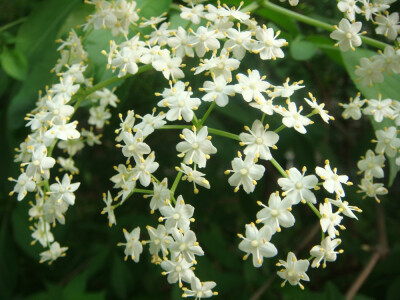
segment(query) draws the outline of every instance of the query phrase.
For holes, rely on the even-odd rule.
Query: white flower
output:
[[[384,80],[383,73],[383,62],[380,60],[371,60],[363,56],[360,60],[360,66],[356,66],[356,71],[355,69],[354,73],[361,78],[362,82],[364,85],[368,85],[372,87],[374,81],[375,82],[381,82]]]
[[[258,70],[248,70],[248,77],[245,75],[240,73],[236,75],[236,79],[238,80],[238,84],[235,85],[235,92],[242,94],[245,101],[249,102],[253,100],[257,102],[265,101],[265,99],[261,92],[267,92],[267,90],[270,86],[269,82],[263,80],[267,77],[265,76],[260,76]]]
[[[186,287],[182,288],[184,292],[181,296],[185,298],[188,297],[193,297],[196,299],[209,298],[213,296],[219,294],[216,292],[212,292],[212,290],[216,285],[216,283],[212,281],[202,282],[196,277],[194,275],[191,280],[191,290],[186,288]]]
[[[126,73],[132,74],[136,74],[138,71],[138,67],[137,63],[140,62],[140,57],[138,51],[136,51],[126,46],[127,47],[123,47],[120,51],[116,50],[115,51],[115,57],[112,59],[111,66],[112,71],[115,71],[118,67],[120,70],[118,74],[118,77],[122,77],[126,75],[128,74]]]
[[[287,228],[293,226],[295,222],[295,218],[291,213],[292,201],[288,198],[281,200],[278,192],[271,194],[268,201],[268,206],[264,205],[261,201],[257,201],[258,205],[265,207],[259,211],[256,216],[257,218],[256,224],[262,222],[266,226],[270,228],[272,235],[276,232],[281,232],[281,226]]]
[[[18,193],[18,195],[17,200],[20,201],[26,196],[28,192],[32,192],[35,190],[36,186],[35,182],[32,179],[32,177],[28,177],[25,173],[21,173],[16,181],[14,178],[9,178],[10,181],[12,181],[16,182],[12,192],[10,192],[10,196],[14,194],[14,193]]]
[[[125,253],[125,259],[126,261],[130,255],[135,262],[139,262],[140,254],[142,253],[143,249],[142,244],[139,240],[140,231],[140,227],[136,227],[136,228],[132,230],[133,231],[129,233],[126,229],[122,229],[126,240],[126,243],[118,243],[118,246],[125,246],[124,255]]]
[[[172,284],[178,282],[179,282],[179,287],[182,287],[182,281],[189,283],[193,277],[195,277],[193,270],[190,268],[193,266],[193,262],[188,262],[180,256],[179,256],[174,259],[169,260],[165,260],[161,262],[161,266],[164,271],[161,275],[168,275],[167,278],[168,283]]]
[[[53,96],[53,101],[56,102],[60,101],[66,104],[71,98],[78,90],[80,86],[79,84],[74,85],[74,80],[72,76],[67,76],[65,77],[60,77],[60,83],[56,84],[54,84],[48,92],[49,94]]]
[[[141,122],[134,126],[134,129],[141,130],[144,136],[147,136],[154,132],[154,130],[160,128],[166,124],[167,122],[163,119],[165,119],[165,114],[161,111],[156,117],[154,114],[156,110],[154,107],[152,114],[147,114],[142,117],[138,115],[136,115],[137,118],[142,120]]]
[[[152,152],[144,159],[142,158],[137,164],[133,170],[133,176],[132,180],[137,181],[135,180],[139,180],[141,185],[145,186],[146,187],[150,184],[151,180],[151,174],[155,172],[158,169],[159,165],[155,160],[155,156],[154,152]]]
[[[326,198],[325,201],[328,201],[335,206],[339,208],[338,211],[342,213],[346,216],[350,218],[358,219],[354,213],[353,212],[353,211],[362,212],[362,210],[355,206],[350,206],[348,202],[346,201],[343,202],[340,198],[336,200]]]
[[[192,131],[188,129],[183,129],[182,133],[180,136],[184,141],[177,144],[176,148],[178,152],[181,152],[178,157],[184,157],[184,162],[187,164],[197,163],[200,168],[206,167],[206,161],[210,158],[209,154],[215,154],[218,150],[211,144],[211,137],[208,136],[207,126],[203,126],[197,133],[195,126]]]
[[[134,158],[136,162],[140,162],[143,157],[144,154],[149,154],[151,150],[149,146],[145,143],[143,141],[143,135],[141,131],[137,131],[134,137],[133,134],[129,132],[123,132],[122,135],[122,140],[124,141],[125,145],[123,146],[119,145],[119,147],[122,147],[122,152],[124,156],[128,158],[132,157]]]
[[[296,168],[292,167],[287,171],[288,177],[278,179],[278,183],[281,187],[283,191],[282,195],[291,200],[293,205],[297,204],[301,201],[315,204],[317,202],[314,194],[310,189],[315,189],[318,182],[318,178],[314,175],[310,175],[304,176],[306,169],[304,166],[301,174]]]
[[[346,175],[337,175],[337,169],[335,168],[334,167],[333,172],[331,168],[328,160],[325,161],[325,166],[324,168],[318,167],[317,166],[315,170],[317,175],[323,180],[324,180],[323,186],[329,193],[333,193],[335,192],[338,196],[342,197],[346,196],[342,187],[342,183],[345,184],[350,185],[353,183],[348,182],[348,176]]]
[[[56,123],[51,123],[51,125],[50,129],[45,132],[45,137],[50,138],[55,138],[60,139],[65,141],[68,140],[78,139],[80,137],[80,133],[76,129],[78,122],[76,121],[69,123],[65,123],[65,120],[60,120]]]
[[[179,79],[184,77],[184,72],[179,68],[182,67],[182,58],[180,57],[171,57],[170,53],[168,50],[164,49],[163,51],[160,51],[160,55],[156,58],[158,59],[153,60],[152,65],[156,70],[162,72],[165,78],[168,79],[171,77],[171,79]]]
[[[157,44],[161,46],[167,44],[168,39],[170,36],[172,31],[168,29],[169,23],[165,22],[164,21],[157,29],[157,27],[153,25],[151,26],[153,30],[150,35],[145,36],[145,37],[151,45],[155,45]]]
[[[321,243],[321,245],[317,245],[313,247],[310,251],[310,255],[314,256],[315,257],[312,263],[311,267],[316,268],[320,266],[321,261],[323,261],[322,267],[325,268],[326,266],[326,261],[331,262],[336,261],[337,255],[339,253],[343,253],[343,250],[334,251],[336,247],[341,244],[341,240],[340,239],[336,239],[332,240],[328,235]]]
[[[146,195],[146,198],[151,198],[150,204],[150,209],[153,211],[160,208],[165,206],[166,205],[166,201],[170,198],[170,192],[168,188],[168,183],[167,178],[164,178],[160,183],[154,182],[153,183],[153,189],[154,193],[149,195]]]
[[[157,229],[154,228],[150,226],[146,226],[146,228],[150,237],[150,241],[145,242],[149,244],[150,244],[149,250],[151,255],[158,257],[159,252],[161,251],[163,256],[167,255],[168,254],[168,250],[167,250],[172,243],[173,242],[172,237],[169,236],[164,225],[158,225]]]
[[[177,31],[172,32],[175,36],[168,38],[168,44],[171,48],[175,49],[175,52],[176,56],[181,57],[187,56],[190,57],[194,57],[194,50],[192,46],[196,38],[190,35],[190,33],[187,33],[185,29],[180,26],[179,26]]]
[[[356,47],[361,46],[362,42],[360,35],[360,31],[362,26],[362,22],[357,22],[351,23],[346,19],[342,19],[339,24],[339,26],[334,26],[335,30],[330,35],[331,39],[339,40],[334,46],[339,46],[340,50],[344,52],[350,49],[354,51]]]
[[[263,27],[258,27],[255,32],[256,37],[259,43],[254,49],[254,53],[260,54],[261,59],[266,60],[280,58],[284,58],[284,53],[280,48],[287,45],[286,39],[277,39],[280,33],[280,30],[275,34],[273,28],[267,28],[264,24]]]
[[[65,219],[64,215],[66,211],[67,211],[69,206],[66,202],[62,201],[60,202],[52,195],[50,195],[50,196],[44,203],[42,207],[41,213],[43,214],[44,218],[44,220],[48,223],[53,223],[54,226],[55,224],[56,219],[60,224],[65,224]]]
[[[357,6],[357,2],[360,0],[340,0],[337,5],[340,11],[346,14],[347,19],[352,22],[355,21],[355,15],[356,13],[359,14],[361,13],[361,9]]]
[[[189,29],[189,32],[193,34],[196,38],[193,42],[193,47],[195,48],[196,52],[199,57],[204,57],[205,53],[211,50],[219,49],[220,48],[220,44],[217,38],[217,31],[212,29],[207,28],[203,26],[200,26],[195,33],[193,30]]]
[[[192,218],[194,211],[194,207],[191,205],[185,203],[181,195],[176,199],[176,204],[174,208],[168,200],[168,205],[158,208],[163,217],[160,217],[159,220],[160,222],[166,219],[165,225],[168,232],[171,232],[173,228],[178,228],[184,230],[182,231],[186,231],[189,229]]]
[[[55,242],[51,244],[50,249],[41,253],[40,252],[41,260],[40,258],[40,263],[42,263],[46,261],[49,261],[49,265],[50,264],[58,258],[61,257],[65,256],[65,251],[69,250],[68,249],[68,247],[60,247],[59,243],[57,242]]]
[[[313,110],[313,113],[315,113],[319,114],[322,119],[325,123],[329,123],[329,120],[334,120],[334,117],[328,115],[328,111],[323,109],[325,105],[325,103],[318,104],[315,97],[310,93],[309,92],[309,96],[311,100],[304,98],[305,100]]]
[[[229,28],[226,32],[225,34],[228,38],[229,39],[225,42],[224,46],[228,51],[233,53],[233,57],[240,60],[245,56],[246,52],[250,50],[253,46],[254,42],[251,38],[252,37],[251,33],[252,32],[247,30],[245,31],[240,31],[240,27],[238,27],[239,31],[233,28]]]
[[[108,109],[102,106],[94,106],[89,109],[90,116],[88,120],[88,124],[93,125],[94,125],[99,129],[103,128],[105,123],[109,123],[108,122],[107,120],[111,118],[111,114]]]
[[[51,157],[47,157],[47,150],[46,146],[42,145],[41,145],[34,150],[32,154],[32,158],[30,163],[26,163],[22,165],[28,165],[27,170],[26,168],[26,173],[28,177],[33,177],[33,180],[37,179],[41,177],[48,179],[50,175],[49,169],[53,167],[55,163],[55,159]]]
[[[344,226],[340,225],[341,221],[343,218],[340,214],[339,210],[333,214],[332,210],[332,206],[330,202],[325,202],[324,204],[320,203],[319,210],[321,215],[320,222],[321,227],[323,231],[324,232],[328,232],[328,233],[331,238],[335,238],[337,234],[338,235],[339,235],[339,231],[334,226],[338,226],[344,230]]]
[[[378,15],[375,19],[375,23],[379,25],[376,27],[375,31],[377,34],[381,34],[388,38],[392,40],[395,40],[400,30],[399,15],[398,11],[389,15],[388,13],[385,15]]]
[[[132,182],[133,172],[133,170],[131,166],[128,166],[128,168],[123,164],[119,164],[118,167],[114,167],[114,168],[118,173],[110,178],[110,179],[114,184],[114,188],[118,188],[122,187],[123,184],[128,182]]]
[[[302,80],[297,82],[293,82],[292,84],[289,84],[290,78],[287,78],[285,82],[284,82],[282,86],[274,86],[274,91],[269,94],[269,96],[273,98],[278,97],[288,98],[289,97],[293,95],[294,91],[295,91],[304,87],[304,86],[300,85],[304,82]]]
[[[380,202],[380,198],[379,200],[378,195],[384,195],[388,194],[388,190],[386,189],[382,183],[374,183],[370,180],[365,178],[363,178],[360,185],[358,185],[361,190],[359,191],[366,194],[363,198],[367,197],[366,196],[375,198],[375,199],[379,204]]]
[[[246,155],[244,162],[241,157],[241,156],[233,159],[232,163],[232,170],[225,171],[226,176],[231,172],[235,173],[229,177],[228,181],[231,186],[235,186],[234,192],[237,192],[242,184],[243,188],[246,193],[250,193],[253,192],[257,183],[256,181],[260,179],[264,175],[265,168],[261,165],[256,164],[257,160],[254,155]]]
[[[181,13],[180,15],[182,19],[189,20],[194,24],[199,24],[201,20],[201,19],[204,15],[204,5],[200,4],[194,6],[193,3],[191,8],[180,5]]]
[[[116,134],[118,134],[116,141],[118,142],[122,141],[123,133],[126,132],[132,133],[132,129],[135,123],[135,115],[133,110],[129,110],[128,112],[127,110],[127,115],[125,119],[121,118],[124,116],[120,113],[119,115],[120,121],[121,119],[120,128],[115,131]]]
[[[375,133],[377,140],[372,140],[372,141],[377,143],[375,150],[376,153],[385,154],[390,157],[395,157],[397,152],[397,148],[399,148],[400,146],[400,138],[397,138],[397,131],[396,127],[393,126],[388,128],[386,127],[385,126],[383,130],[377,130]]]
[[[240,234],[237,235],[242,239],[239,245],[239,250],[246,252],[244,259],[247,259],[250,254],[253,256],[253,263],[254,267],[261,267],[263,262],[263,257],[269,258],[275,256],[278,252],[275,246],[270,242],[272,235],[271,229],[267,226],[265,226],[259,230],[257,228],[254,223],[246,224],[246,237]]]
[[[282,123],[289,128],[293,127],[294,129],[300,133],[305,134],[307,131],[305,127],[306,126],[314,123],[310,119],[300,114],[304,107],[300,106],[298,111],[296,105],[294,102],[287,101],[288,107],[288,111],[287,109],[283,107],[279,112],[283,117],[282,119]]]
[[[196,263],[195,259],[195,255],[199,256],[203,256],[204,252],[197,241],[196,235],[193,231],[189,230],[184,230],[182,234],[177,228],[172,228],[172,234],[175,241],[169,246],[170,251],[178,255],[182,255],[187,262],[192,263]]]
[[[206,93],[202,98],[203,101],[211,102],[215,101],[218,106],[223,107],[227,105],[229,100],[229,96],[234,96],[235,92],[234,91],[234,85],[228,85],[228,83],[223,76],[217,76],[219,77],[213,76],[213,81],[205,81],[203,87],[198,90]]]
[[[139,27],[142,28],[153,25],[156,25],[161,22],[165,20],[166,18],[167,13],[165,12],[159,16],[156,17],[152,16],[147,20],[146,18],[142,17],[142,20],[145,22],[140,22]]]
[[[394,112],[391,106],[393,102],[393,100],[388,98],[383,100],[381,98],[382,94],[379,94],[379,96],[378,100],[374,99],[367,100],[368,107],[367,105],[367,107],[363,109],[363,113],[367,115],[372,115],[374,116],[374,120],[379,123],[384,119],[382,118],[387,117],[391,118],[394,114]]]
[[[255,120],[252,125],[251,129],[245,125],[245,129],[251,133],[241,133],[239,136],[241,146],[247,146],[244,150],[244,155],[253,155],[262,159],[267,160],[273,159],[269,148],[278,149],[275,145],[279,139],[279,135],[272,131],[266,131],[270,127],[267,125],[263,125],[261,121]]]
[[[54,241],[54,237],[50,230],[50,224],[46,222],[45,222],[41,219],[39,219],[39,222],[35,224],[34,232],[31,235],[34,240],[34,244],[37,240],[44,247],[46,247],[47,243],[51,243]]]
[[[389,74],[391,74],[390,70],[391,71],[396,74],[400,72],[400,52],[395,50],[392,46],[386,46],[383,53],[382,52],[381,50],[377,51],[381,54],[379,56],[375,56],[372,58],[376,59],[380,59],[381,60],[383,64],[383,68],[389,72]]]
[[[195,113],[192,111],[197,109],[201,103],[201,100],[198,98],[193,98],[189,97],[193,94],[189,86],[188,91],[180,90],[180,85],[177,84],[181,81],[178,81],[172,89],[171,95],[158,102],[158,107],[168,107],[169,109],[166,115],[167,120],[172,121],[178,120],[182,120],[182,118],[187,122],[191,122]],[[164,89],[163,96],[167,93],[168,89]],[[179,86],[179,90],[175,87]],[[183,89],[185,86],[183,82]]]
[[[196,194],[200,191],[197,188],[196,184],[206,188],[210,190],[210,185],[208,180],[204,178],[205,174],[198,171],[194,170],[188,166],[184,165],[186,164],[181,163],[181,168],[177,167],[177,171],[179,171],[186,175],[182,176],[182,180],[186,180],[189,182],[193,182],[194,189],[194,193]]]
[[[384,155],[380,154],[376,155],[373,151],[369,149],[366,153],[365,157],[360,157],[362,158],[359,162],[358,160],[357,166],[360,170],[360,173],[364,172],[364,176],[367,178],[373,178],[371,177],[379,178],[383,178],[384,176],[384,172],[382,168],[383,168],[385,159]]]
[[[56,177],[56,179],[57,183],[50,185],[50,193],[54,193],[56,198],[57,198],[57,202],[62,200],[68,204],[70,205],[74,205],[75,201],[75,197],[74,192],[79,188],[80,184],[79,182],[75,183],[71,183],[72,176],[68,176],[68,174],[64,174],[62,181],[61,183],[58,177]]]
[[[232,71],[238,69],[240,62],[239,60],[233,58],[229,58],[229,53],[226,49],[222,49],[219,55],[217,57],[215,51],[210,59],[204,59],[202,63],[200,63],[199,67],[195,68],[195,75],[199,74],[205,71],[210,71],[215,77],[223,76],[227,82],[232,82]]]
[[[293,286],[298,285],[302,290],[304,287],[300,282],[300,280],[309,281],[309,278],[306,272],[309,266],[309,260],[298,260],[293,252],[289,252],[287,257],[287,261],[279,260],[279,263],[277,263],[277,266],[281,266],[285,268],[277,272],[278,276],[284,280],[281,286],[283,287],[287,281]]]
[[[343,118],[346,119],[351,118],[355,120],[359,120],[360,119],[362,115],[361,110],[362,107],[366,101],[367,100],[360,100],[360,98],[361,94],[359,92],[354,99],[352,98],[349,99],[349,103],[340,103],[338,104],[344,108],[344,110],[342,114]]]
[[[116,220],[114,212],[114,208],[112,205],[113,199],[110,192],[108,190],[107,196],[104,192],[103,195],[103,201],[106,205],[106,207],[102,210],[101,214],[107,214],[108,219],[109,221],[109,225],[111,228],[112,224],[115,224],[116,226]]]

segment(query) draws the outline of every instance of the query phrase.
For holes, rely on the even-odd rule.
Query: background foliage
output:
[[[38,262],[40,245],[31,246],[28,215],[29,198],[19,203],[7,194],[13,187],[6,178],[18,174],[17,165],[13,163],[13,149],[26,137],[23,116],[34,106],[39,90],[54,82],[56,75],[49,72],[58,58],[56,39],[66,37],[71,27],[84,23],[92,8],[78,0],[17,0],[0,2],[0,141],[0,266],[0,299],[176,299],[180,299],[180,290],[168,284],[161,274],[161,269],[149,263],[150,257],[145,253],[138,264],[123,261],[123,252],[115,245],[123,240],[122,229],[157,224],[156,216],[150,215],[147,200],[136,195],[118,212],[118,225],[109,229],[105,216],[100,215],[103,205],[100,193],[112,188],[109,179],[113,172],[112,166],[120,163],[123,159],[113,142],[117,119],[104,129],[103,145],[88,149],[79,154],[77,162],[81,173],[76,177],[81,183],[76,205],[68,211],[66,225],[57,227],[53,232],[69,249],[67,255],[50,266]],[[199,195],[194,197],[190,186],[181,184],[180,188],[187,202],[195,205],[195,228],[206,255],[198,259],[198,276],[217,282],[217,289],[222,299],[257,299],[260,289],[267,288],[258,299],[341,299],[373,254],[377,245],[383,237],[388,241],[389,253],[380,260],[356,297],[357,300],[378,299],[398,299],[400,293],[399,186],[399,179],[395,181],[379,207],[372,199],[361,200],[356,185],[347,191],[349,201],[363,209],[358,222],[349,221],[345,224],[348,229],[341,234],[345,253],[325,270],[310,271],[311,283],[307,284],[305,291],[289,286],[280,289],[281,281],[276,278],[276,258],[267,260],[261,269],[255,269],[250,261],[242,262],[236,233],[243,231],[244,225],[254,218],[257,209],[256,200],[263,200],[278,187],[276,181],[280,176],[270,165],[266,165],[266,174],[253,195],[247,195],[241,191],[234,194],[223,171],[230,167],[230,162],[238,148],[237,143],[216,138],[212,141],[219,151],[207,168],[213,190],[202,190]],[[344,102],[356,93],[352,71],[364,49],[342,56],[326,33],[264,9],[260,9],[254,13],[265,24],[282,30],[281,36],[289,42],[283,61],[257,63],[246,57],[243,64],[246,68],[257,68],[273,82],[283,82],[288,75],[294,80],[303,79],[307,87],[337,119],[330,127],[318,121],[318,126],[310,126],[306,137],[286,128],[281,137],[274,157],[286,167],[306,165],[311,169],[328,158],[344,174],[350,174],[352,182],[357,182],[356,162],[365,152],[373,135],[372,126],[367,118],[359,122],[342,120],[337,102]],[[148,113],[155,104],[154,92],[160,91],[165,82],[160,74],[151,71],[123,82],[117,92],[122,103],[111,113],[116,114],[131,109],[140,114]],[[294,211],[297,222],[294,229],[285,231],[274,238],[282,258],[283,253],[295,250],[304,258],[320,237],[313,234],[319,221],[305,208]],[[256,112],[243,105],[239,99],[233,99],[225,109],[215,109],[208,122],[213,127],[240,133],[244,125],[249,125]],[[156,152],[160,166],[158,172],[168,175],[179,162],[174,145],[178,140],[178,132],[170,131],[151,136],[149,143]],[[106,49],[111,35],[104,30],[88,35],[86,46],[90,54],[89,69],[95,76],[95,82],[109,78],[112,72],[105,70],[105,58],[99,51]],[[341,18],[334,1],[322,0],[318,1],[302,1],[296,10],[334,24]],[[171,0],[142,0],[137,2],[144,15],[158,15],[169,8]],[[398,97],[398,88],[385,81],[388,86],[380,87],[381,92],[393,93]],[[377,212],[383,214],[386,230],[379,230]],[[174,26],[178,26],[177,11],[171,10],[170,20]],[[86,113],[81,111],[76,118],[84,120]],[[227,4],[238,4],[236,0]]]

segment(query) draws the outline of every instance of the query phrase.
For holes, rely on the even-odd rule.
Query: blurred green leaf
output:
[[[352,51],[342,52],[342,56],[348,73],[356,86],[363,96],[367,99],[378,99],[378,95],[381,94],[383,99],[389,98],[398,101],[400,100],[399,95],[400,74],[392,74],[390,77],[386,72],[384,75],[384,81],[380,83],[374,83],[373,87],[367,86],[362,84],[362,81],[358,81],[354,72],[355,70],[355,66],[359,65],[361,57],[371,57],[376,54],[375,52],[363,49],[356,49],[356,51]],[[388,187],[392,185],[397,174],[400,169],[400,166],[397,166],[395,162],[395,158],[388,158],[390,170]],[[376,122],[371,118],[375,130],[379,130],[389,126],[393,126],[394,122],[385,118],[383,122],[379,123]]]
[[[343,58],[342,60],[341,52],[338,47],[334,47],[334,44],[332,40],[326,36],[320,35],[312,35],[306,37],[307,40],[313,43],[331,59],[331,60],[344,67]]]
[[[22,52],[17,49],[4,48],[3,52],[1,53],[0,60],[3,70],[10,76],[15,79],[20,80],[25,80],[27,76],[28,66],[28,62],[26,58]]]
[[[158,16],[165,12],[168,12],[169,8],[171,4],[172,0],[162,0],[164,1],[156,0],[136,0],[137,5],[137,9],[140,9],[140,16],[145,18],[149,18],[152,16]]]
[[[15,251],[13,241],[9,229],[7,222],[2,222],[0,230],[0,279],[0,299],[10,299],[17,282],[17,271],[16,267],[13,263],[15,260]]]
[[[122,256],[114,255],[113,258],[111,272],[111,285],[116,295],[121,299],[125,299],[130,288],[133,287],[133,279],[129,269],[126,262],[122,261]]]
[[[284,30],[294,35],[298,35],[299,31],[296,21],[289,17],[281,14],[277,14],[276,12],[271,11],[267,9],[261,8],[254,12],[258,15],[261,16],[274,23],[278,26],[280,30]]]
[[[302,40],[297,38],[294,40],[289,44],[290,48],[290,52],[293,58],[297,60],[307,60],[313,57],[317,51],[317,47],[311,42],[304,40]]]

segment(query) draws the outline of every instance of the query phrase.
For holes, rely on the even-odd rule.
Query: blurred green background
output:
[[[114,130],[118,125],[117,114],[133,109],[140,114],[148,114],[159,99],[153,95],[168,85],[161,74],[151,71],[125,81],[116,92],[122,103],[112,111],[114,118],[103,132],[103,145],[85,149],[75,157],[80,173],[75,179],[81,182],[75,206],[71,207],[66,216],[66,226],[58,225],[54,230],[55,239],[68,248],[67,256],[50,265],[39,263],[40,245],[29,246],[31,241],[28,216],[29,197],[18,203],[15,197],[7,196],[13,186],[6,177],[18,177],[18,165],[13,162],[13,150],[28,134],[23,118],[34,106],[39,92],[55,81],[56,76],[49,72],[58,58],[56,39],[66,38],[71,27],[84,23],[93,8],[77,0],[5,0],[0,2],[0,171],[0,299],[63,299],[67,300],[116,299],[180,299],[181,292],[176,285],[172,287],[161,274],[161,267],[150,264],[150,255],[144,251],[138,264],[123,261],[123,249],[115,245],[123,240],[122,228],[141,226],[143,234],[146,225],[157,226],[157,215],[150,215],[147,200],[138,195],[133,197],[117,212],[117,226],[110,228],[105,216],[100,215],[103,205],[101,194],[112,187],[109,178],[115,173],[111,167],[125,161],[114,145]],[[278,189],[277,180],[280,176],[270,163],[265,163],[266,171],[254,194],[234,193],[223,173],[240,148],[238,143],[215,136],[212,141],[219,151],[208,163],[206,173],[212,187],[210,191],[202,189],[198,195],[193,195],[191,183],[180,183],[178,192],[184,195],[186,202],[195,206],[195,222],[192,226],[206,255],[198,258],[197,275],[202,281],[215,280],[220,299],[341,299],[380,245],[387,243],[389,251],[376,265],[355,299],[400,299],[400,242],[399,179],[395,181],[379,206],[371,199],[361,200],[356,185],[346,190],[347,200],[364,211],[357,221],[346,219],[344,225],[348,228],[341,233],[343,254],[325,269],[309,269],[310,283],[305,283],[305,291],[289,285],[280,288],[281,280],[275,276],[277,259],[286,259],[287,251],[297,251],[298,257],[307,258],[312,246],[319,243],[318,220],[307,207],[299,205],[293,210],[297,221],[294,227],[274,236],[272,240],[279,252],[277,257],[265,260],[261,269],[255,269],[250,260],[243,262],[236,233],[244,231],[244,225],[255,220],[258,200],[266,201],[270,193]],[[310,171],[328,158],[340,173],[349,175],[354,183],[358,183],[356,162],[372,145],[373,130],[368,118],[357,122],[342,120],[338,102],[345,102],[357,91],[346,70],[364,50],[343,58],[324,32],[260,8],[253,15],[262,23],[282,30],[281,36],[290,43],[285,49],[285,59],[274,61],[259,61],[248,55],[242,62],[241,71],[256,68],[274,84],[280,84],[288,77],[295,81],[303,79],[307,88],[298,92],[295,98],[299,103],[309,90],[320,100],[337,120],[328,126],[318,119],[304,136],[287,129],[282,132],[274,158],[287,168],[307,166]],[[262,115],[235,97],[226,108],[214,110],[207,122],[208,126],[239,134],[243,127]],[[174,168],[179,162],[175,148],[179,131],[164,131],[149,136],[148,143],[155,150],[159,166],[157,177],[174,176]],[[105,68],[105,59],[99,50],[106,49],[111,35],[104,30],[89,35],[86,49],[90,52],[89,72],[98,80],[112,76]],[[335,1],[322,0],[318,1],[303,1],[295,10],[334,24],[342,18]],[[170,0],[147,0],[145,13],[158,15],[170,7]],[[195,91],[201,86],[203,79],[187,77]],[[88,112],[83,109],[75,117],[85,126]],[[170,20],[177,27],[178,12],[171,9]],[[279,126],[280,119],[266,119],[273,129]],[[379,220],[384,220],[385,229],[379,229]],[[237,5],[238,1],[226,2]]]

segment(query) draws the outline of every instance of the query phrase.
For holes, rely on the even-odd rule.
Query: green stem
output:
[[[273,158],[270,160],[271,162],[278,171],[286,178],[288,178],[288,175],[287,174],[280,164]]]
[[[213,101],[204,115],[198,124],[199,127],[201,127],[204,123],[215,106],[215,101]]]
[[[313,18],[297,13],[270,2],[271,1],[265,0],[267,1],[262,2],[262,6],[265,8],[275,12],[279,14],[288,16],[290,18],[309,25],[323,29],[329,31],[333,31],[335,30],[334,26],[325,22],[313,19]],[[388,44],[379,41],[368,37],[361,36],[362,41],[366,44],[380,49],[384,49]]]
[[[287,127],[283,124],[275,130],[273,131],[276,133],[278,133]]]
[[[224,131],[212,128],[208,128],[208,132],[211,134],[213,134],[221,136],[235,140],[240,141],[239,136],[235,134],[234,134]]]
[[[239,11],[244,12],[251,12],[257,10],[260,6],[257,2],[253,2],[251,3],[245,7],[244,7]]]
[[[189,125],[165,125],[163,126],[157,129],[190,129],[193,127]]]
[[[20,19],[19,19],[9,23],[1,27],[0,28],[0,32],[2,32],[10,28],[26,21],[27,19],[27,17],[25,17]]]
[[[199,122],[194,112],[192,113],[194,113],[193,116],[192,122],[195,127],[198,127],[198,122]]]
[[[307,204],[313,211],[318,217],[319,218],[321,219],[322,217],[319,211],[318,210],[312,203],[308,202],[307,203]]]
[[[174,204],[176,204],[176,199],[175,201],[174,194],[176,189],[179,183],[183,173],[182,172],[178,172],[178,173],[170,190],[171,199],[173,200]]]
[[[132,191],[135,193],[151,194],[155,193],[154,192],[153,190],[141,189],[136,188]]]

